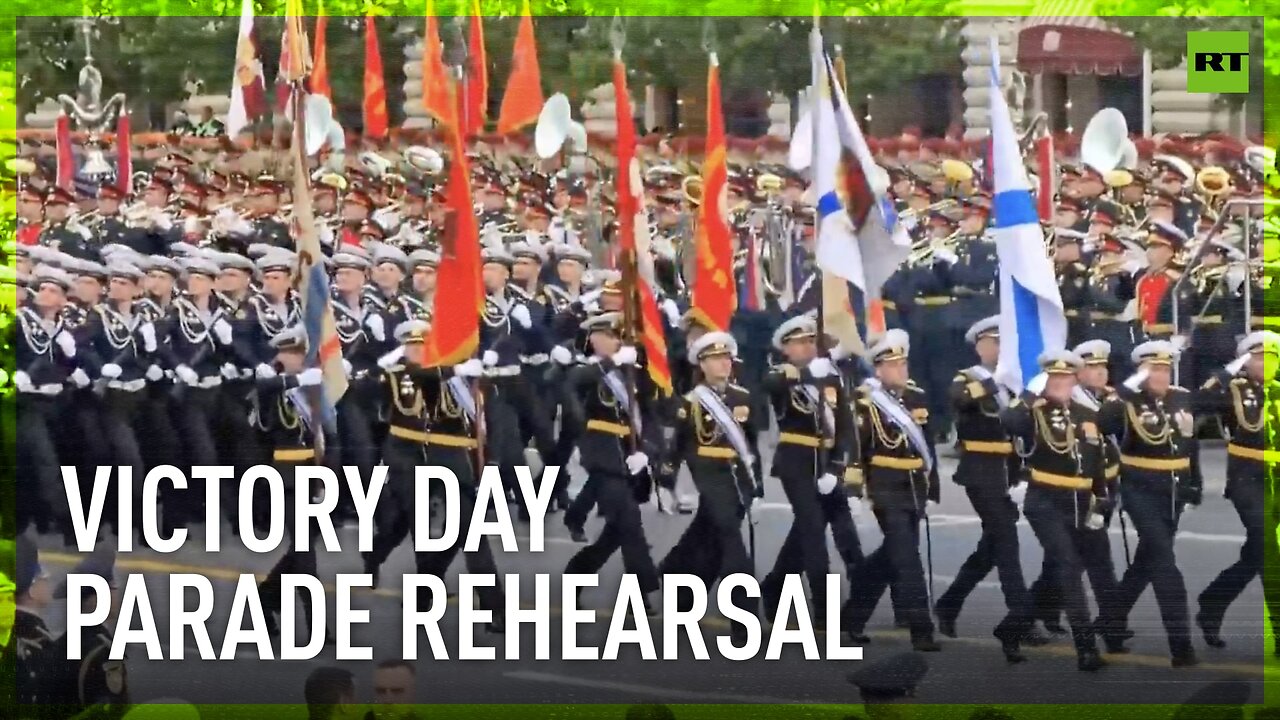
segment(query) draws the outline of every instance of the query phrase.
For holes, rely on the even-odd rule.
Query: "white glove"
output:
[[[852,516],[856,517],[862,515],[863,506],[863,502],[862,498],[856,497],[850,497],[848,505]]]
[[[586,310],[589,304],[598,304],[598,300],[602,293],[602,289],[596,289],[580,295],[579,301]]]
[[[236,379],[239,375],[239,369],[232,363],[224,363],[220,369],[221,375],[226,379],[231,380]]]
[[[352,377],[353,367],[349,360],[343,357],[342,361],[345,375],[348,378]]]
[[[174,371],[176,376],[183,382],[188,385],[194,386],[199,384],[200,379],[197,373],[191,367],[184,365],[178,365]]]
[[[668,298],[662,301],[661,307],[670,325],[674,327],[678,326],[681,318],[681,314],[678,305],[674,300]]]
[[[385,370],[390,368],[398,364],[404,355],[404,347],[398,347],[380,357],[376,363]],[[344,363],[347,361],[344,358]]]
[[[91,383],[90,379],[83,369],[78,368],[70,375],[70,379],[77,388],[82,388],[86,387]]]
[[[228,345],[232,343],[232,339],[233,333],[231,325],[224,319],[219,319],[213,324],[213,329],[220,343],[224,345]]]
[[[157,213],[153,222],[154,226],[160,230],[167,232],[173,227],[173,219],[168,215],[164,213]]]
[[[265,363],[261,363],[255,367],[254,375],[259,379],[270,379],[276,377],[277,373],[274,367]]]
[[[624,345],[613,355],[611,359],[614,364],[620,366],[628,366],[635,365],[638,358],[637,350],[634,346]]]
[[[454,374],[461,377],[478,377],[483,374],[485,364],[474,358],[454,366]]]
[[[310,368],[298,373],[297,378],[299,387],[310,387],[320,385],[323,379],[323,371],[319,368]]]
[[[148,322],[140,325],[138,331],[143,341],[143,347],[145,352],[155,352],[157,345],[155,328],[154,324]]]
[[[63,331],[57,334],[54,339],[58,346],[62,351],[65,357],[70,358],[74,358],[76,354],[76,348],[75,339],[70,332]]]
[[[825,495],[830,494],[835,488],[838,482],[836,476],[830,473],[825,473],[817,479],[817,488],[820,494]]]
[[[1189,338],[1185,335],[1175,335],[1171,337],[1170,341],[1175,351],[1179,353],[1183,351],[1189,343]]]
[[[1251,354],[1244,354],[1224,367],[1226,370],[1233,375],[1238,374],[1243,368],[1250,358]]]
[[[1009,489],[1009,497],[1017,506],[1022,507],[1025,500],[1027,489],[1027,482],[1021,482]]]
[[[1025,389],[1035,395],[1040,395],[1044,390],[1048,381],[1048,374],[1043,372],[1032,378],[1027,384]]]
[[[1146,263],[1136,259],[1125,262],[1121,267],[1122,271],[1130,275],[1134,275],[1145,267]]]
[[[840,343],[830,351],[830,359],[834,362],[838,362],[844,360],[853,355],[853,349],[846,347],[845,343]]]
[[[551,349],[550,354],[551,359],[557,364],[565,366],[572,364],[573,360],[573,353],[567,348],[561,345],[556,345]]]
[[[499,360],[498,354],[492,350],[486,350],[482,355],[481,361],[485,367],[492,367],[496,366]]]
[[[33,388],[33,386],[29,374],[24,371],[18,370],[13,375],[15,386],[19,392],[30,392]]]
[[[145,375],[146,379],[151,382],[158,382],[164,378],[164,370],[159,366],[153,364],[147,368]]]
[[[50,396],[54,396],[59,394],[62,389],[61,385],[54,383],[40,385],[34,390],[39,394]]]
[[[817,357],[810,361],[807,368],[811,376],[818,379],[826,378],[834,372],[834,368],[830,359],[825,357]]]
[[[957,263],[959,259],[957,255],[951,251],[944,248],[939,248],[934,251],[934,259],[935,263],[939,261],[949,264]]]
[[[628,456],[625,461],[629,474],[634,475],[640,475],[648,466],[649,458],[644,452],[637,452]]]
[[[523,328],[527,329],[532,326],[532,320],[527,307],[522,304],[517,304],[510,312],[510,318]]]
[[[1125,380],[1123,384],[1127,388],[1135,392],[1139,390],[1142,384],[1149,377],[1149,370],[1143,369],[1138,371]]]
[[[657,496],[659,505],[665,514],[674,514],[677,507],[677,500],[673,492],[664,486],[657,487]]]
[[[597,314],[600,310],[600,306],[598,300],[593,299],[593,300],[583,302],[583,308],[586,313],[590,315]]]
[[[386,333],[385,322],[380,314],[375,313],[368,316],[365,320],[365,326],[369,329],[370,333],[377,342],[384,342],[386,338]]]
[[[102,366],[101,371],[102,377],[109,379],[116,379],[122,374],[123,370],[118,364],[112,363],[108,363]]]

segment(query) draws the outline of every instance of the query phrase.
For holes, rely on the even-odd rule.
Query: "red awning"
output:
[[[1027,73],[1057,73],[1075,75],[1140,75],[1142,71],[1142,51],[1131,37],[1109,28],[1095,18],[1066,17],[1045,18],[1036,23],[1029,23],[1019,32],[1017,67]]]

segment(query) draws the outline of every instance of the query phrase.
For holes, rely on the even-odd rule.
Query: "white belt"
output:
[[[50,397],[61,393],[64,388],[61,384],[51,383],[49,384],[34,386],[28,390],[22,390],[23,394]],[[55,393],[54,388],[57,389]]]
[[[205,389],[216,387],[221,385],[223,381],[222,376],[210,376],[208,377],[200,378],[198,383],[194,387]]]
[[[525,356],[520,356],[521,363],[531,365],[539,365],[546,364],[550,359],[549,354],[544,353]]]
[[[126,392],[136,392],[142,389],[146,386],[146,380],[143,378],[130,381],[126,381],[112,380],[107,383],[106,387],[110,389],[119,390]]]
[[[518,376],[521,372],[522,368],[519,366],[504,366],[491,368],[485,371],[485,376],[492,377],[509,377]]]

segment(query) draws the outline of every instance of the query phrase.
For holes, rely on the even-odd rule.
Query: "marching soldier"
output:
[[[1172,287],[1181,276],[1181,272],[1173,263],[1175,256],[1187,243],[1187,235],[1177,227],[1167,222],[1157,221],[1151,223],[1151,229],[1146,241],[1147,267],[1137,281],[1136,290],[1138,320],[1142,321],[1142,329],[1150,339],[1168,339],[1177,332],[1172,321]]]
[[[963,487],[982,523],[982,535],[973,553],[965,560],[950,587],[938,600],[935,607],[940,633],[950,637],[956,637],[956,619],[967,596],[993,568],[997,570],[1008,613],[995,630],[1007,660],[1012,664],[1024,661],[1019,645],[1031,629],[1029,598],[1021,569],[1017,528],[1018,510],[1009,491],[1021,481],[1019,460],[1009,436],[999,420],[1000,411],[1007,408],[1012,398],[1005,388],[996,384],[993,374],[999,355],[999,316],[979,320],[968,331],[966,338],[980,358],[979,364],[961,371],[953,382],[950,395],[958,420],[960,460],[953,480]]]
[[[256,383],[256,404],[252,422],[264,433],[272,450],[272,464],[286,481],[284,552],[258,587],[270,632],[275,635],[280,629],[278,616],[283,614],[281,579],[282,574],[316,575],[316,541],[319,534],[314,522],[308,525],[309,550],[296,550],[295,496],[299,493],[311,494],[314,490],[297,482],[295,472],[297,468],[314,464],[316,457],[315,443],[321,419],[313,416],[311,404],[305,398],[306,388],[317,387],[323,382],[321,368],[304,368],[308,345],[305,329],[300,325],[294,325],[272,337],[268,344],[277,354],[271,372],[260,370]],[[312,608],[310,594],[301,596],[305,627],[311,627]]]
[[[850,420],[839,375],[830,358],[817,356],[817,330],[814,318],[804,314],[781,324],[773,335],[773,347],[785,356],[785,361],[773,367],[764,379],[764,390],[769,394],[779,428],[779,443],[773,460],[772,477],[777,477],[793,510],[794,521],[779,551],[774,567],[761,584],[766,617],[775,617],[785,576],[802,570],[808,578],[815,618],[825,618],[827,600],[826,582],[829,566],[825,534],[827,522],[820,498],[837,492],[845,475]]]
[[[1135,342],[1134,322],[1126,311],[1135,296],[1135,283],[1129,262],[1125,257],[1125,246],[1113,233],[1098,236],[1098,256],[1087,279],[1086,301],[1088,330],[1085,334],[1089,339],[1107,341],[1110,360],[1109,373],[1111,377],[1128,377],[1130,370],[1128,357]]]
[[[404,295],[407,305],[412,311],[411,319],[423,320],[429,323],[433,320],[437,282],[437,275],[440,258],[438,252],[428,249],[417,249],[410,253],[408,257],[411,273],[412,295]]]
[[[359,467],[362,478],[368,478],[378,461],[377,446],[377,425],[381,407],[377,362],[385,346],[387,317],[361,292],[370,262],[357,247],[349,246],[331,256],[334,278],[331,301],[337,333],[342,346],[342,359],[349,381],[348,390],[337,403],[337,427],[341,465]],[[354,505],[348,491],[342,491],[337,512],[347,518],[354,517]]]
[[[738,343],[724,331],[705,334],[689,347],[689,359],[697,364],[703,380],[681,399],[676,412],[674,441],[661,467],[662,483],[671,488],[680,465],[687,464],[701,498],[693,520],[658,568],[661,575],[687,573],[701,577],[709,588],[715,581],[736,573],[753,574],[754,556],[743,543],[741,527],[756,499],[763,496],[755,420],[751,416],[749,392],[730,381]],[[758,605],[740,592],[732,599],[735,606],[755,613]],[[735,644],[745,640],[746,626],[734,622],[730,631]]]
[[[51,189],[44,201],[44,209],[45,223],[39,237],[40,244],[59,250],[72,256],[84,259],[92,259],[89,242],[93,239],[90,232],[71,217],[71,208],[75,201],[75,196],[70,192],[58,187]]]
[[[0,654],[0,661],[12,656],[14,673],[16,694],[13,700],[16,705],[39,706],[51,703],[55,689],[52,685],[56,675],[58,658],[51,652],[56,642],[41,614],[52,599],[52,586],[40,563],[36,545],[25,535],[18,535],[15,540],[15,572],[13,594],[16,605],[12,628],[12,649]],[[38,711],[39,707],[30,707],[27,711]]]
[[[1001,420],[1012,436],[1020,438],[1032,449],[1026,461],[1031,473],[1023,510],[1046,554],[1056,558],[1057,581],[1076,646],[1078,668],[1089,673],[1105,666],[1098,651],[1082,580],[1085,533],[1098,532],[1102,526],[1100,512],[1112,501],[1106,496],[1100,431],[1097,424],[1097,413],[1072,399],[1076,375],[1083,362],[1073,353],[1066,351],[1047,352],[1038,359],[1043,372],[1031,381],[1022,396],[1001,412]]]
[[[288,226],[280,217],[279,197],[281,190],[281,186],[274,177],[264,174],[255,179],[246,198],[249,210],[249,221],[258,240],[275,248],[290,249],[295,246]]]
[[[69,634],[65,634],[54,642],[51,656],[62,659],[51,683],[50,706],[57,706],[60,712],[78,713],[94,706],[127,707],[130,701],[126,658],[112,660],[110,654],[117,617],[115,562],[115,551],[101,544],[88,557],[70,571],[74,575],[97,575],[107,582],[109,592],[105,597],[97,595],[87,588],[78,602],[85,613],[93,613],[100,602],[106,604],[109,610],[107,619],[99,625],[82,628],[80,632],[80,659],[70,659]],[[55,593],[55,599],[66,599],[67,588],[62,584]]]
[[[272,249],[259,257],[255,264],[261,279],[261,292],[249,296],[248,303],[250,307],[249,317],[256,321],[251,325],[253,337],[252,345],[257,349],[259,362],[269,362],[274,354],[270,343],[279,333],[297,324],[300,319],[300,302],[292,286],[292,276],[297,258],[291,251]]]
[[[1190,387],[1201,387],[1218,370],[1235,359],[1235,338],[1244,334],[1243,305],[1240,290],[1247,272],[1243,266],[1244,254],[1224,240],[1214,239],[1201,253],[1201,263],[1192,270],[1189,279],[1179,288],[1180,319],[1190,324],[1189,342],[1182,356],[1179,379]]]
[[[858,643],[869,642],[863,630],[886,587],[893,583],[895,605],[908,625],[914,650],[934,653],[942,648],[933,638],[934,627],[928,608],[929,596],[919,552],[919,528],[929,502],[938,502],[940,492],[935,455],[929,423],[928,398],[908,377],[909,336],[901,330],[889,330],[866,354],[875,367],[875,376],[862,386],[855,408],[861,455],[858,461],[865,473],[867,494],[884,535],[883,544],[864,561],[850,581],[851,591],[844,610],[846,632]]]
[[[1238,345],[1239,358],[1206,382],[1199,392],[1199,404],[1206,411],[1220,414],[1228,429],[1226,498],[1232,503],[1246,531],[1246,538],[1238,560],[1219,574],[1199,596],[1196,622],[1210,648],[1225,647],[1220,631],[1226,611],[1255,576],[1261,579],[1266,609],[1274,624],[1280,617],[1280,589],[1274,574],[1280,566],[1280,554],[1276,540],[1276,511],[1267,484],[1279,458],[1275,446],[1275,429],[1280,422],[1277,404],[1276,362],[1280,357],[1280,335],[1269,331],[1258,331],[1246,336]],[[1276,641],[1275,654],[1280,656],[1280,640]]]
[[[621,313],[603,313],[583,323],[597,362],[577,366],[568,372],[565,395],[565,425],[573,425],[583,467],[595,487],[593,497],[606,524],[595,541],[578,551],[565,566],[565,574],[593,574],[599,571],[614,553],[621,550],[625,572],[635,575],[649,613],[653,614],[647,595],[659,589],[659,582],[641,520],[639,504],[648,500],[652,484],[648,457],[643,445],[642,425],[653,416],[651,405],[657,391],[647,380],[647,372],[632,373],[639,386],[629,390],[626,373],[638,363],[636,347],[622,344],[621,335],[623,317]]]
[[[1104,404],[1100,416],[1102,433],[1119,438],[1121,457],[1120,488],[1125,512],[1135,525],[1139,538],[1135,558],[1120,583],[1113,607],[1119,618],[1126,618],[1148,583],[1154,588],[1169,642],[1174,668],[1198,664],[1190,640],[1190,621],[1185,585],[1174,555],[1173,543],[1183,506],[1200,504],[1202,488],[1190,393],[1172,383],[1172,368],[1177,352],[1170,342],[1152,340],[1135,348],[1131,359],[1141,369],[1117,388],[1118,400]],[[1100,618],[1099,625],[1108,626],[1108,618]]]
[[[1087,339],[1088,318],[1085,309],[1088,303],[1088,291],[1089,269],[1083,261],[1083,233],[1073,230],[1060,228],[1055,231],[1054,239],[1053,258],[1059,291],[1067,321],[1067,344],[1073,346]]]

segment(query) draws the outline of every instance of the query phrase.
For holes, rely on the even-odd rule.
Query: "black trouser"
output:
[[[864,560],[850,582],[850,595],[844,610],[845,627],[854,634],[861,634],[885,590],[892,584],[896,591],[894,601],[909,626],[913,640],[931,639],[934,628],[928,605],[928,593],[919,551],[919,526],[923,516],[913,508],[877,508],[873,511],[884,535],[882,545]]]
[[[387,482],[379,499],[375,515],[375,531],[369,561],[374,568],[381,566],[400,543],[416,530],[417,514],[415,475],[417,466],[425,464],[425,447],[416,441],[388,435],[383,445],[383,462],[387,467]]]
[[[864,561],[864,556],[852,513],[849,506],[848,498],[842,487],[837,487],[833,492],[819,496],[819,504],[825,522],[829,525],[835,547],[846,567],[846,574],[851,578],[858,565]]]
[[[319,537],[318,525],[313,521],[309,523],[306,531],[310,542],[309,550],[299,552],[295,545],[297,494],[311,495],[313,488],[297,484],[295,477],[296,469],[306,464],[277,461],[273,464],[284,480],[284,553],[257,588],[264,610],[269,613],[273,611],[282,614],[283,602],[281,576],[285,574],[317,575],[317,566],[315,545]],[[309,628],[313,610],[309,593],[299,593],[304,615],[304,624]]]
[[[997,572],[1008,612],[997,628],[997,635],[1013,639],[1024,635],[1029,629],[1032,621],[1028,595],[1021,569],[1017,525],[1019,514],[1016,504],[1009,498],[1005,482],[1002,476],[993,481],[976,481],[964,488],[975,511],[981,520],[982,534],[975,549],[962,565],[954,581],[936,602],[936,610],[939,616],[958,616],[965,600],[972,591],[994,568]]]
[[[584,526],[592,509],[596,504],[598,494],[596,474],[589,474],[582,487],[570,503],[565,513],[563,521],[565,525],[571,529],[581,530]],[[560,477],[567,477],[568,473],[562,468]]]
[[[237,380],[224,383],[214,424],[215,446],[221,463],[235,465],[236,477],[242,477],[251,466],[268,462],[268,450],[262,431],[250,424],[252,404],[249,398],[253,390],[253,380]],[[223,483],[221,487],[221,501],[224,515],[229,521],[233,531],[238,525],[238,489],[235,483]],[[255,493],[254,506],[261,509],[255,513],[263,517],[268,499],[263,488]]]
[[[116,466],[128,466],[133,468],[134,481],[138,482],[144,475],[144,467],[134,425],[146,399],[143,391],[132,392],[108,388],[104,394],[100,418],[102,432],[110,452],[112,464]],[[115,473],[108,493],[107,507],[114,507],[118,496],[119,482],[118,477]],[[135,522],[140,529],[141,515],[141,493],[135,492],[133,497]],[[125,530],[116,526],[119,520],[113,513],[105,520],[113,525],[117,535]]]
[[[222,393],[219,387],[209,388],[186,387],[181,389],[179,398],[172,406],[172,418],[180,429],[186,444],[186,461],[191,466],[219,464],[214,429]],[[172,490],[166,495],[165,504],[166,515],[175,526],[202,521],[206,488],[190,486],[185,490]]]
[[[57,418],[58,399],[30,393],[21,393],[17,402],[16,443],[18,472],[15,473],[16,533],[23,533],[28,525],[34,524],[41,533],[49,532],[66,511],[66,496],[63,491],[58,455],[55,448],[51,425]],[[86,478],[81,470],[80,482],[84,499],[90,497],[84,492],[92,488],[92,475]]]
[[[1264,477],[1255,476],[1236,477],[1231,484],[1228,495],[1246,531],[1246,538],[1237,561],[1222,571],[1199,596],[1199,621],[1205,628],[1215,631],[1220,628],[1227,610],[1256,575],[1261,578],[1265,605],[1273,624],[1280,620],[1280,590],[1277,586],[1277,576],[1280,572],[1280,548],[1276,541],[1277,513],[1273,500],[1270,505]]]
[[[377,419],[377,410],[371,401],[372,395],[369,380],[354,381],[353,385],[337,404],[337,430],[341,452],[334,454],[341,459],[340,465],[353,466],[359,469],[361,479],[367,492],[373,468],[378,463],[378,449],[375,424]],[[354,503],[348,486],[343,483],[335,513],[340,517],[354,517]]]
[[[659,582],[642,524],[640,509],[635,500],[632,483],[635,479],[599,473],[592,473],[598,480],[597,502],[605,519],[605,526],[595,541],[578,551],[569,561],[564,570],[566,574],[596,574],[616,551],[621,550],[625,572],[636,576],[641,592],[646,593],[658,590]]]
[[[466,519],[472,517],[476,498],[477,478],[474,469],[474,458],[471,450],[444,446],[429,446],[427,459],[430,464],[447,467],[457,475],[459,486],[459,505],[456,516]],[[453,545],[443,551],[417,553],[415,557],[418,573],[437,575],[443,581],[451,564],[466,542],[469,535],[464,528]],[[463,552],[467,572],[471,574],[491,574],[498,578],[498,573],[488,538],[480,538],[477,549],[472,552]],[[499,579],[499,585],[477,589],[481,609],[492,611],[496,615],[504,612],[503,593]]]
[[[695,474],[694,481],[700,496],[698,508],[692,521],[676,544],[660,564],[662,574],[684,573],[697,575],[703,580],[709,594],[716,581],[737,573],[753,575],[753,562],[742,537],[742,522],[746,514],[746,503],[750,503],[750,491],[740,487],[736,479],[718,473],[712,476]],[[736,607],[755,612],[758,606],[757,600],[747,597],[745,590],[740,588],[731,599]]]
[[[1024,506],[1024,513],[1042,546],[1045,556],[1054,558],[1054,562],[1048,565],[1055,573],[1054,583],[1060,593],[1078,653],[1096,652],[1096,640],[1092,627],[1091,616],[1083,584],[1085,535],[1104,530],[1089,530],[1080,526],[1089,511],[1089,494],[1071,490],[1046,487],[1033,482],[1028,488]]]
[[[1124,620],[1114,608],[1118,584],[1111,549],[1111,544],[1108,532],[1091,532],[1082,534],[1079,540],[1081,558],[1100,613],[1098,631],[1103,634],[1122,632],[1125,628]],[[1054,560],[1046,554],[1043,561],[1040,575],[1029,590],[1033,618],[1049,623],[1058,621],[1062,610],[1062,597]]]
[[[813,607],[817,616],[824,617],[826,612],[826,576],[829,571],[829,559],[825,535],[825,518],[812,470],[812,462],[807,465],[801,464],[793,469],[775,466],[775,473],[780,477],[781,485],[793,511],[792,525],[779,551],[773,567],[764,580],[762,587],[766,611],[771,614],[779,601],[785,576],[803,571],[808,579]]]
[[[1118,618],[1126,618],[1149,584],[1154,590],[1171,651],[1175,655],[1191,652],[1189,613],[1186,586],[1174,554],[1174,540],[1181,511],[1180,503],[1174,502],[1173,481],[1169,480],[1164,487],[1153,486],[1149,482],[1125,480],[1120,483],[1124,509],[1137,531],[1138,541],[1133,563],[1127,570],[1117,589],[1114,610]]]

